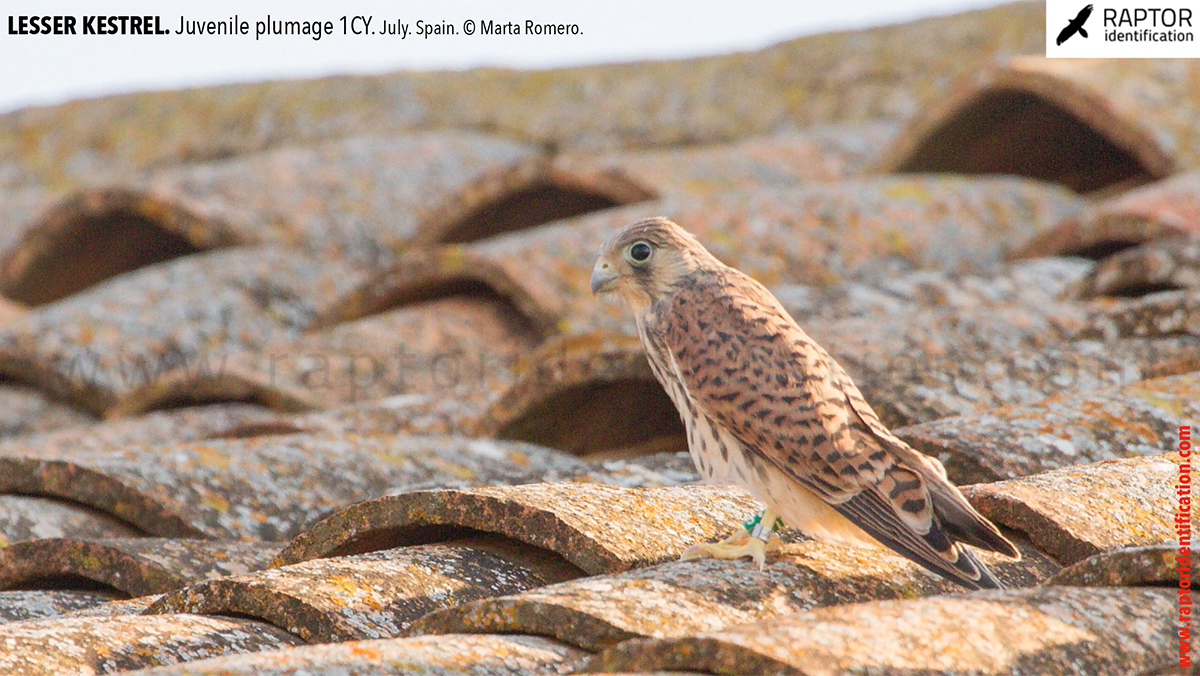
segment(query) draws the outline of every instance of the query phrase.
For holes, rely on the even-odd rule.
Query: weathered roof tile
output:
[[[974,483],[1025,476],[1072,465],[1161,453],[1177,436],[1179,427],[1200,417],[1200,373],[1134,382],[1127,386],[1052,397],[1033,404],[1000,408],[984,413],[938,420],[898,430],[898,436],[922,451],[939,458],[956,481]]]
[[[171,664],[232,653],[241,653],[282,648],[299,644],[299,639],[269,625],[242,619],[206,617],[191,615],[158,615],[154,616],[119,616],[87,618],[60,618],[0,625],[0,672],[28,676],[60,676],[64,674],[107,673]]]
[[[466,603],[425,616],[412,626],[415,633],[522,633],[544,635],[595,652],[632,638],[684,636],[830,605],[951,593],[955,585],[930,575],[899,556],[876,548],[807,541],[783,545],[779,552],[769,556],[766,568],[761,574],[751,560],[723,561],[712,559],[677,561],[610,575],[595,576],[544,587],[509,596]],[[1058,567],[1027,546],[1022,548],[1026,558],[1020,564],[985,555],[988,565],[1009,584],[1024,586],[1037,583]]]
[[[309,522],[355,501],[416,486],[448,482],[501,483],[556,477],[557,470],[570,477],[580,470],[576,459],[549,449],[513,442],[444,437],[372,436],[340,438],[298,434],[157,445],[139,445],[75,452],[65,449],[0,457],[0,491],[51,496],[88,505],[158,536],[277,540],[291,537]]]
[[[678,557],[688,545],[719,536],[724,537],[757,507],[749,495],[736,488],[698,485],[647,489],[629,489],[589,483],[544,483],[519,486],[427,491],[385,497],[353,505],[330,516],[295,538],[276,560],[278,566],[319,557],[355,553],[400,545],[444,541],[464,532],[491,533],[555,553],[590,574],[620,571]]]
[[[1113,589],[1051,587],[1026,590],[976,593],[946,597],[846,605],[776,618],[720,631],[679,638],[631,640],[600,654],[591,667],[598,671],[684,669],[726,674],[936,673],[941,674],[1084,673],[1099,676],[1139,673],[1171,663],[1177,647],[1173,591],[1157,589]]]
[[[1012,480],[965,487],[963,492],[979,511],[997,524],[1025,533],[1038,548],[1064,565],[1072,564],[1089,556],[1117,548],[1158,544],[1175,537],[1169,510],[1164,508],[1174,495],[1173,477],[1178,475],[1177,458],[1173,453],[1123,460],[1113,460],[1060,469]]]
[[[94,540],[59,538],[43,538],[13,544],[0,550],[0,588],[8,589],[34,586],[46,581],[79,579],[104,585],[132,597],[166,592],[194,582],[244,573],[265,568],[281,546],[239,541],[225,541],[145,538]]]
[[[136,537],[142,534],[141,529],[98,510],[72,501],[22,495],[0,495],[0,547],[29,539],[62,537],[79,538],[113,538]]]
[[[1128,191],[1102,201],[1078,214],[1064,219],[1053,228],[1034,237],[1014,252],[1014,257],[1034,257],[1058,255],[1080,255],[1099,258],[1126,247],[1158,240],[1197,234],[1200,221],[1200,173],[1189,172]]]
[[[0,624],[5,623],[35,620],[62,615],[69,612],[103,604],[111,600],[111,595],[100,592],[68,590],[31,590],[27,591],[0,591]]]
[[[0,155],[19,170],[24,183],[68,184],[139,169],[239,155],[265,148],[367,134],[393,134],[419,128],[486,128],[505,135],[568,147],[640,147],[719,142],[814,124],[906,119],[944,90],[947,81],[974,72],[1009,55],[1043,51],[1045,10],[1041,4],[1029,2],[866,30],[806,36],[753,52],[700,58],[529,71],[488,68],[460,72],[400,73],[252,83],[164,92],[144,92],[19,111],[0,116]]]
[[[180,612],[247,617],[263,620],[314,643],[399,636],[413,620],[434,610],[481,598],[513,593],[546,584],[558,576],[544,577],[541,571],[495,553],[468,546],[425,545],[377,551],[352,556],[317,559],[246,575],[209,580],[166,595],[148,610],[153,613]]]
[[[281,676],[301,673],[316,676],[404,676],[417,673],[432,676],[549,676],[573,671],[570,667],[583,657],[581,652],[543,638],[526,636],[460,635],[358,641],[234,655],[138,672],[138,676]]]
[[[312,260],[285,250],[256,248],[229,250],[188,257],[129,274],[71,298],[39,309],[6,327],[0,335],[0,373],[35,386],[97,414],[107,413],[128,393],[174,369],[189,369],[194,373],[221,373],[223,352],[263,348],[274,338],[294,336],[309,326],[322,302],[339,296],[356,282],[356,272],[345,265]],[[178,399],[187,402],[195,393],[177,392]]]
[[[1167,586],[1178,587],[1181,576],[1176,559],[1180,549],[1174,544],[1163,544],[1119,549],[1094,555],[1063,569],[1046,580],[1046,585],[1087,586]]]
[[[1200,134],[1200,98],[1196,97],[1194,65],[1184,60],[1158,59],[1049,59],[1038,56],[1018,56],[1002,68],[968,77],[947,95],[944,91],[901,134],[882,165],[889,170],[993,174],[1013,174],[1059,182],[1081,192],[1126,187],[1169,175],[1181,167],[1190,168],[1200,163],[1195,141]]]
[[[1167,289],[1183,289],[1200,287],[1200,232],[1190,237],[1182,237],[1158,239],[1121,251],[1100,261],[1086,276],[1073,286],[1072,293],[1081,298],[1091,298],[1099,296],[1140,296]]]

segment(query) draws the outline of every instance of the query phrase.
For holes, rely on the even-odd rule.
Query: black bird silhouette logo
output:
[[[1093,4],[1088,4],[1079,12],[1057,36],[1056,44],[1060,46],[1077,33],[1081,34],[1084,38],[1088,38],[1088,33],[1083,27],[1093,10]]]

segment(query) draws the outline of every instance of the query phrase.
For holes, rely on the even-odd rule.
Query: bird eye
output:
[[[638,241],[631,245],[628,250],[628,258],[635,263],[642,263],[649,259],[652,253],[652,247],[648,242],[642,241]]]

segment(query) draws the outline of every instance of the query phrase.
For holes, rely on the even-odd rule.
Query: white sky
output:
[[[339,1],[293,0],[3,0],[0,15],[0,111],[110,93],[268,79],[309,77],[345,73],[376,73],[404,69],[461,69],[484,65],[539,68],[606,62],[681,57],[754,49],[801,35],[891,23],[1000,4],[999,0],[586,0],[425,0],[421,1],[347,0]],[[563,22],[579,24],[582,36],[434,36],[427,39],[341,35],[342,17],[373,16],[372,30],[384,22],[425,23],[451,22],[461,31],[464,20]],[[170,36],[101,35],[9,35],[10,16],[45,15],[159,15]],[[269,15],[274,19],[334,21],[335,34],[316,41],[302,36],[253,37],[255,23]],[[250,22],[250,36],[190,36],[174,34],[182,17],[188,20],[224,20],[235,14]]]

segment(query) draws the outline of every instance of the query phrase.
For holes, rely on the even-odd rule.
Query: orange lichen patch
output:
[[[0,261],[0,292],[27,305],[41,305],[73,294],[106,279],[138,268],[205,250],[236,245],[243,242],[225,223],[202,218],[182,206],[133,190],[115,188],[80,192],[65,199],[28,226],[22,236]]]
[[[468,242],[612,207],[653,199],[655,195],[650,189],[632,180],[619,171],[603,170],[578,162],[564,166],[545,155],[490,172],[456,192],[442,199],[440,205],[434,206],[423,216],[414,241],[419,244]]]
[[[1200,105],[1191,76],[1181,70],[1195,67],[1172,61],[1058,60],[1021,56],[999,69],[967,80],[916,118],[887,154],[882,166],[886,171],[1014,174],[1059,183],[1081,193],[1133,186],[1167,176],[1181,166],[1186,167],[1200,163],[1195,141],[1200,135],[1196,112]]]

